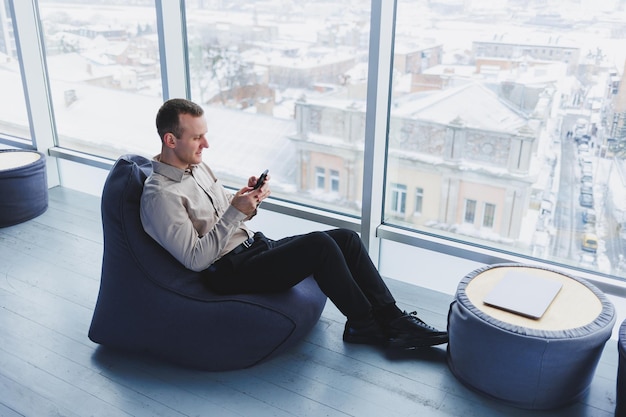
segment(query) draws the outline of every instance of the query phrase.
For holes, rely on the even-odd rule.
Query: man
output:
[[[162,152],[153,159],[153,174],[146,180],[141,200],[141,218],[144,229],[187,268],[201,272],[208,286],[218,293],[255,293],[284,291],[312,274],[321,289],[347,318],[343,336],[345,342],[378,345],[408,349],[447,343],[447,333],[427,325],[412,313],[408,314],[397,308],[395,301],[369,257],[358,235],[346,228],[270,240],[261,233],[252,233],[244,223],[255,215],[258,205],[270,195],[269,177],[256,189],[257,177],[250,177],[246,186],[234,193],[227,192],[207,165],[202,162],[203,149],[210,147],[206,138],[207,126],[202,107],[186,99],[172,99],[165,102],[157,113],[156,124],[162,144]]]

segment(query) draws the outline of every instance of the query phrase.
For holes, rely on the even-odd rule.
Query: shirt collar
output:
[[[152,161],[153,171],[158,174],[162,175],[172,180],[177,182],[181,182],[186,174],[190,174],[192,169],[197,167],[197,165],[190,166],[190,169],[181,169],[165,163],[159,161],[159,154]]]

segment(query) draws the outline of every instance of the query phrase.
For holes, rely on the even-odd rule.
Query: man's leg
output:
[[[314,232],[308,234],[291,237],[272,242],[272,248],[244,261],[236,267],[236,271],[219,271],[215,274],[207,274],[209,285],[219,292],[226,293],[249,292],[255,293],[283,291],[292,287],[307,277],[313,275],[321,289],[347,318],[359,320],[369,317],[372,307],[367,297],[354,279],[341,250],[335,241],[324,232]]]
[[[390,320],[398,317],[402,315],[402,311],[396,307],[395,300],[372,261],[358,234],[352,231],[345,229],[334,229],[325,232],[336,242],[340,249],[353,278],[370,302],[373,307],[374,314],[379,318],[385,320]]]
[[[327,232],[337,243],[341,249],[354,279],[372,304],[375,318],[379,321],[389,337],[388,346],[409,349],[440,344],[448,341],[447,333],[440,331],[429,325],[417,317],[415,312],[410,314],[402,311],[396,306],[395,301],[375,266],[372,262],[359,236],[354,232],[344,229],[335,229]]]
[[[365,250],[356,233],[340,229],[326,232],[316,232],[275,241],[272,248],[246,260],[237,267],[236,271],[220,271],[207,275],[208,282],[216,291],[226,293],[249,292],[276,292],[290,288],[308,276],[313,275],[321,289],[348,319],[344,333],[344,340],[354,343],[380,344],[388,341],[396,348],[411,348],[438,344],[447,342],[447,334],[429,326],[419,319],[398,309],[393,298]]]

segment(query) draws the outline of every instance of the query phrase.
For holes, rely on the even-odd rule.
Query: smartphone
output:
[[[257,181],[253,188],[255,190],[262,186],[265,181],[266,178],[269,171],[267,168],[260,176]]]

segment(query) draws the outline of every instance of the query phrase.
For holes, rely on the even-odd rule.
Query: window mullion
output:
[[[14,26],[15,40],[19,58],[28,112],[32,141],[35,148],[47,155],[49,150],[56,145],[56,130],[44,51],[44,44],[38,12],[38,5],[36,0],[10,2],[12,22]],[[48,185],[52,187],[60,184],[58,169],[56,158],[48,157],[47,162]]]
[[[384,192],[387,137],[389,118],[389,112],[394,26],[396,1],[372,0],[368,71],[367,102],[365,134],[361,236],[374,263],[378,265],[380,244],[376,234],[377,227],[382,223],[383,217]]]
[[[163,95],[165,99],[180,97],[189,98],[190,94],[189,67],[188,62],[184,0],[176,0],[172,1],[160,0],[156,0],[157,17],[159,38],[159,51],[161,68]]]

